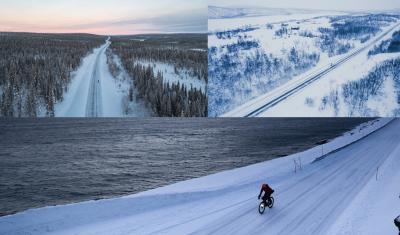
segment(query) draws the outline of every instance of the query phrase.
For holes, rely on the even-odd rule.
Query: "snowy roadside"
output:
[[[234,206],[225,206],[237,202],[237,205],[247,206],[245,203],[254,198],[254,192],[258,190],[259,182],[265,180],[267,171],[268,178],[274,176],[287,183],[294,179],[302,180],[298,178],[288,177],[293,175],[293,160],[299,161],[304,168],[312,167],[314,160],[321,157],[322,149],[321,145],[302,152],[265,162],[182,182],[140,193],[119,198],[87,202],[29,210],[21,213],[0,218],[0,233],[27,234],[146,234],[176,225],[183,226],[179,231],[184,234],[195,229],[199,229],[208,223],[212,224],[215,218],[230,220],[219,213],[221,212],[230,214],[231,210],[241,210]],[[333,152],[359,140],[390,123],[394,119],[378,119],[363,124],[325,144],[323,148],[324,154]],[[249,208],[242,208],[246,211],[250,210],[250,215],[254,216],[252,202]],[[158,223],[152,227],[148,223]],[[189,220],[192,224],[184,224]],[[202,221],[195,221],[196,217]],[[238,192],[231,193],[232,189]],[[318,166],[316,170],[322,170]],[[239,212],[235,211],[233,215]]]
[[[400,154],[400,145],[380,167],[376,169],[376,174],[370,179],[368,183],[352,201],[340,217],[336,220],[327,234],[332,235],[342,235],[351,234],[355,235],[380,234],[395,234],[398,232],[394,225],[393,221],[400,213],[400,190],[399,186],[400,178],[400,158],[398,157]]]
[[[152,116],[152,112],[146,106],[143,101],[136,99],[137,93],[138,93],[136,89],[132,89],[132,101],[129,100],[131,84],[133,80],[128,74],[122,64],[121,60],[118,56],[111,52],[111,56],[112,62],[117,68],[117,73],[115,77],[115,81],[117,85],[120,92],[124,94],[123,100],[122,102],[124,115],[131,117],[148,117]]]
[[[322,156],[322,150],[324,156],[328,155],[333,152],[345,147],[363,138],[385,126],[393,120],[393,118],[381,118],[361,124],[352,130],[330,141],[322,146],[316,146],[305,151],[280,158],[244,167],[226,171],[203,177],[181,182],[157,189],[137,194],[132,196],[143,195],[148,195],[162,193],[177,193],[203,191],[205,190],[210,191],[228,187],[232,185],[238,185],[248,181],[249,178],[254,179],[261,179],[265,177],[265,172],[271,172],[275,175],[294,171],[294,166],[293,161],[295,160],[302,164],[302,167],[313,162]]]

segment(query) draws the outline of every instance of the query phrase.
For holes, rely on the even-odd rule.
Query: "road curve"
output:
[[[400,22],[383,33],[365,46],[355,51],[341,59],[329,66],[319,71],[315,74],[306,77],[302,79],[300,83],[292,82],[294,83],[289,82],[281,87],[276,88],[277,92],[272,92],[268,93],[264,96],[258,97],[222,115],[221,117],[256,117],[260,114],[264,112],[268,109],[278,104],[282,101],[306,87],[312,83],[320,79],[330,72],[351,59],[352,58],[376,43],[400,25]]]

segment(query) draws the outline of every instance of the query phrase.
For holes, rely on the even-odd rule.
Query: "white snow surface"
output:
[[[377,231],[384,232],[379,234],[397,234],[392,220],[400,211],[398,183],[400,179],[399,169],[400,163],[400,119],[377,119],[361,125],[324,145],[314,147],[303,152],[261,163],[181,182],[157,189],[119,198],[34,209],[13,215],[0,217],[0,234],[105,234],[109,235],[118,234],[327,234],[373,234]],[[257,196],[262,182],[268,182],[275,190],[275,205],[261,216],[257,210],[258,205]],[[294,161],[301,162],[302,168],[294,171]],[[376,170],[379,166],[378,180],[376,180]]]
[[[64,100],[55,106],[55,117],[87,117],[88,100],[91,99],[91,86],[95,85],[97,89],[95,93],[98,99],[97,104],[99,111],[96,116],[111,117],[119,117],[123,116],[123,107],[122,103],[124,94],[119,88],[115,80],[109,71],[105,52],[111,43],[108,38],[105,44],[93,51],[93,52],[83,59],[82,63],[78,70],[72,73],[72,81],[66,93],[64,93]]]

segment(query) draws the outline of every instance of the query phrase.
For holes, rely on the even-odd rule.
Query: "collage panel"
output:
[[[398,197],[400,125],[400,119],[352,118],[259,118],[207,119],[203,118],[157,119],[130,119],[8,119],[0,122],[0,189],[0,234],[180,234],[397,234],[394,222],[399,210]]]
[[[123,0],[120,5],[114,5],[112,1],[103,1],[97,6],[77,1],[68,1],[58,0],[51,4],[45,3],[32,5],[30,1],[22,0],[17,3],[3,2],[1,29],[9,31],[0,33],[0,116],[7,117],[207,117],[207,89],[207,4],[202,0],[197,0],[187,3],[180,0],[152,1],[146,4],[136,0]]]
[[[310,0],[147,0],[84,0],[0,0],[0,235],[67,235],[228,234],[363,235],[400,234],[400,121],[399,117],[400,3],[396,0],[342,0],[332,1]]]
[[[251,1],[247,3],[239,1],[210,0],[208,32],[209,48],[209,117],[370,117],[383,116],[388,117],[399,116],[399,110],[400,30],[400,14],[395,1],[338,1],[333,2],[305,0],[293,2]]]

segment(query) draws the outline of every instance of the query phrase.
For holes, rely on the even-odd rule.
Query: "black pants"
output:
[[[263,202],[266,202],[268,205],[270,202],[270,200],[271,194],[267,195],[266,193],[262,198]]]

